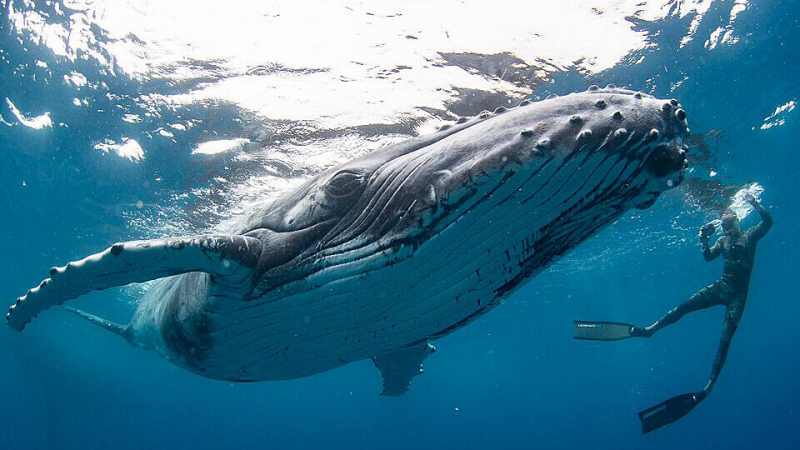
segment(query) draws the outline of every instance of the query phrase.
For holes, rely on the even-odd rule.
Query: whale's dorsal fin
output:
[[[219,282],[237,286],[251,283],[254,271],[261,255],[262,245],[259,239],[247,236],[218,234],[117,243],[103,251],[62,267],[51,268],[50,276],[22,297],[18,298],[7,314],[7,322],[13,329],[22,330],[29,321],[43,310],[92,291],[196,271],[209,273]]]
[[[422,363],[427,356],[435,352],[436,348],[428,342],[411,347],[406,348],[380,356],[371,359],[381,373],[383,380],[383,389],[380,395],[389,396],[399,396],[407,392],[411,384],[412,378],[423,373]]]

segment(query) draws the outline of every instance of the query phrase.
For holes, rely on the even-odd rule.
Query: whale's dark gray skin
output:
[[[146,294],[129,325],[118,325],[80,311],[75,312],[137,345],[154,349],[176,364],[205,377],[236,381],[277,380],[307,376],[370,357],[384,375],[384,395],[399,395],[407,390],[412,377],[420,373],[422,360],[435,349],[429,342],[448,334],[487,312],[537,273],[633,207],[648,208],[661,193],[681,183],[687,164],[682,140],[688,136],[686,114],[676,100],[664,100],[611,86],[601,89],[594,86],[586,91],[463,119],[434,133],[381,149],[316,176],[292,192],[253,212],[226,234],[119,243],[83,260],[51,269],[50,277],[15,302],[7,316],[8,324],[19,331],[42,310],[93,290],[169,276]]]

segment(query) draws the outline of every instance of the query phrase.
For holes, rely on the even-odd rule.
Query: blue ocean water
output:
[[[798,351],[796,269],[798,262],[798,137],[800,6],[790,1],[641,2],[620,19],[602,2],[574,2],[611,31],[597,34],[553,4],[554,27],[525,16],[526,2],[494,12],[474,34],[509,38],[496,46],[481,47],[457,29],[487,10],[477,2],[459,5],[462,16],[441,30],[421,19],[433,15],[412,1],[379,7],[357,2],[333,2],[349,15],[346,32],[357,37],[327,52],[291,55],[289,42],[271,42],[244,56],[211,53],[198,60],[194,49],[207,41],[158,48],[152,30],[168,15],[176,28],[203,21],[188,4],[162,11],[154,1],[129,4],[145,25],[120,31],[108,24],[113,10],[102,2],[4,0],[0,22],[0,212],[0,286],[8,304],[42,279],[52,265],[82,258],[116,241],[206,231],[241,213],[242,208],[287,188],[321,169],[387,143],[430,129],[426,126],[528,97],[536,99],[610,83],[681,101],[690,117],[692,170],[686,182],[645,211],[631,212],[537,277],[490,314],[436,343],[439,351],[425,362],[425,372],[402,398],[380,397],[380,376],[368,360],[308,378],[286,382],[234,384],[200,378],[56,308],[46,312],[22,333],[0,327],[0,449],[276,448],[621,448],[796,448]],[[718,342],[723,311],[717,308],[694,313],[648,340],[601,343],[572,340],[572,319],[613,320],[646,324],[720,276],[721,262],[704,263],[696,240],[697,229],[741,188],[757,192],[776,220],[773,230],[759,245],[747,310],[714,393],[685,418],[651,434],[641,435],[636,413],[671,396],[703,388]],[[278,1],[241,26],[306,30],[286,38],[314,46],[341,36],[327,35],[328,9],[297,11]],[[91,293],[74,304],[118,322],[128,321],[142,287]],[[540,35],[550,47],[528,52],[515,38]],[[226,7],[198,1],[200,13],[229,17]],[[614,30],[629,30],[642,40],[630,43]],[[373,33],[371,27],[389,29],[392,40]],[[242,96],[235,83],[255,80]],[[396,28],[397,17],[420,17]],[[199,144],[222,141],[220,152]],[[260,86],[272,96],[256,102]],[[565,63],[560,52],[581,55]],[[610,58],[602,49],[623,48]],[[83,35],[86,46],[68,44]],[[306,96],[310,84],[323,88]]]

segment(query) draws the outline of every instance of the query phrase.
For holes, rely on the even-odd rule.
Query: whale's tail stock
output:
[[[247,236],[221,234],[117,243],[103,251],[62,267],[55,267],[50,270],[50,276],[17,300],[10,308],[6,317],[8,325],[15,330],[21,331],[29,321],[43,311],[94,290],[99,290],[191,272],[205,272],[214,276],[216,281],[232,285],[244,285],[250,283],[261,253],[262,245],[259,239]],[[88,313],[70,308],[70,311],[101,327],[126,338],[127,327],[113,323]]]

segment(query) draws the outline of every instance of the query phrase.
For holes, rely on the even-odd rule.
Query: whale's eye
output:
[[[325,187],[325,192],[334,197],[344,197],[349,196],[361,191],[364,179],[363,174],[345,170],[339,172],[332,177]]]

